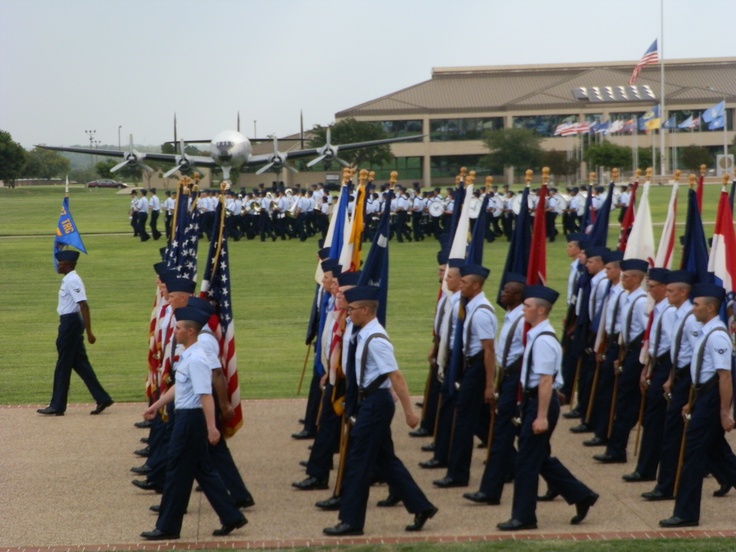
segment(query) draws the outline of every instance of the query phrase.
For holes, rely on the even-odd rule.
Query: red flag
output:
[[[527,273],[526,275],[527,285],[546,285],[546,209],[547,185],[543,184],[540,189],[538,201],[536,206],[532,232],[531,243]]]
[[[630,199],[621,224],[621,229],[617,249],[620,251],[625,251],[628,240],[635,218],[635,205],[636,193],[639,185],[637,179],[633,185]]]

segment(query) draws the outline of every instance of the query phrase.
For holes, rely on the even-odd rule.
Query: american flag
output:
[[[193,196],[191,211],[188,205],[189,194],[181,193],[181,187],[178,196],[177,219],[173,238],[166,251],[166,260],[168,268],[178,271],[180,277],[185,277],[196,281],[197,269],[197,253],[200,230],[200,213],[197,207],[196,192]]]
[[[635,67],[629,80],[628,84],[631,85],[635,84],[643,67],[650,64],[655,64],[659,62],[658,53],[657,41],[656,39],[647,50]]]
[[[237,368],[236,347],[234,335],[235,329],[231,297],[228,248],[226,230],[224,226],[224,203],[221,198],[215,216],[215,239],[211,239],[205,273],[201,288],[200,297],[209,300],[216,309],[208,324],[218,341],[220,348],[220,360],[227,382],[229,400],[235,415],[229,420],[224,420],[223,435],[227,438],[235,434],[242,425],[243,421]]]

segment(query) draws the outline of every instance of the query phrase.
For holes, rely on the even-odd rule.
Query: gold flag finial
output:
[[[690,189],[694,188],[696,181],[697,178],[696,175],[691,173],[689,176],[689,187]]]
[[[635,181],[638,182],[641,176],[642,171],[640,170],[642,169],[637,168],[635,171]]]
[[[525,172],[525,181],[527,186],[529,186],[532,180],[533,175],[533,171],[531,169],[527,169]]]
[[[375,171],[370,171],[368,174],[368,178],[370,182],[373,182],[375,179]]]
[[[549,167],[543,167],[542,170],[542,183],[543,185],[547,185],[549,179],[549,175],[550,171]]]
[[[726,187],[730,178],[730,176],[728,173],[724,173],[722,177],[723,181],[723,186]]]
[[[389,185],[390,183],[390,189],[393,189],[396,184],[398,177],[398,172],[393,170],[390,174]]]
[[[618,180],[619,176],[619,169],[617,168],[613,168],[611,171],[611,179],[614,183]]]
[[[707,166],[705,164],[701,164],[700,167],[700,174],[701,176],[705,176],[707,170]]]
[[[645,175],[646,181],[650,181],[652,177],[653,169],[650,167],[648,167],[645,172]]]
[[[678,183],[681,175],[681,170],[677,169],[674,173],[674,181]]]
[[[468,172],[466,167],[461,167],[460,170],[460,175],[462,179],[464,179]]]
[[[590,172],[589,175],[589,183],[591,186],[595,184],[596,182],[596,173],[594,172]]]
[[[342,172],[342,174],[341,181],[343,185],[346,185],[350,178],[350,169],[348,168],[344,168]]]
[[[488,193],[493,184],[493,177],[491,176],[487,176],[485,179],[485,189],[486,193]]]
[[[468,175],[466,179],[466,184],[467,186],[471,186],[474,184],[475,178],[475,171],[471,171]]]
[[[368,171],[365,169],[361,169],[359,175],[359,185],[364,186],[368,178]]]

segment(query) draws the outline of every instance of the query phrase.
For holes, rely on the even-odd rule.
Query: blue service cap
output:
[[[437,253],[437,261],[438,265],[443,265],[447,264],[448,260],[448,253],[442,250]]]
[[[603,263],[606,264],[613,262],[619,262],[623,260],[624,251],[615,250],[614,251],[610,251],[606,253],[602,256]]]
[[[153,268],[157,275],[161,278],[163,273],[167,270],[167,263],[163,262],[161,262],[153,264]]]
[[[360,301],[379,301],[380,295],[380,288],[377,286],[357,286],[344,292],[345,300],[349,303]]]
[[[579,242],[585,240],[586,236],[584,233],[570,233],[568,234],[567,234],[566,238],[568,242],[575,241]]]
[[[670,271],[663,283],[667,284],[676,283],[682,283],[687,284],[692,286],[696,282],[697,278],[696,275],[691,272],[684,270],[676,270],[674,271]]]
[[[177,277],[175,278],[167,279],[165,282],[169,293],[175,292],[194,293],[196,285],[196,282],[188,278],[181,278]]]
[[[193,296],[188,298],[187,303],[188,307],[196,308],[206,313],[210,316],[215,313],[215,308],[209,301],[202,298]]]
[[[321,267],[324,272],[332,272],[333,276],[337,276],[341,272],[340,268],[341,268],[338,261],[334,259],[327,259],[321,262]]]
[[[700,283],[693,286],[692,291],[693,297],[710,297],[722,302],[726,298],[726,293],[724,288],[716,284]]]
[[[652,267],[654,268],[649,268],[648,275],[649,280],[661,283],[666,283],[666,279],[669,273],[669,270],[665,268],[658,268]]]
[[[505,274],[505,283],[514,282],[520,283],[525,285],[526,283],[526,277],[523,275],[516,273],[510,272]]]
[[[466,262],[465,259],[461,258],[449,258],[447,264],[449,269],[450,268],[455,268],[459,269],[463,266],[464,266]]]
[[[541,299],[551,304],[555,303],[559,296],[559,293],[553,289],[540,285],[531,285],[524,288],[524,299],[531,298]]]
[[[337,278],[339,286],[358,286],[358,281],[361,275],[361,271],[350,272],[340,273]]]
[[[329,258],[330,250],[330,248],[320,248],[318,251],[318,256],[319,258],[324,260]]]
[[[159,278],[163,283],[168,284],[169,281],[179,278],[179,274],[175,269],[167,269],[159,273]]]
[[[611,251],[607,247],[599,246],[591,246],[585,248],[585,254],[587,258],[598,257],[603,257],[607,253]]]
[[[57,261],[62,262],[77,262],[80,255],[80,251],[70,250],[62,250],[55,253],[55,257]]]
[[[649,268],[649,264],[647,261],[639,259],[624,259],[620,264],[620,269],[623,271],[633,270],[637,270],[642,272],[647,273]]]
[[[467,264],[459,268],[461,276],[475,275],[480,277],[485,280],[490,274],[490,269],[487,268],[480,265],[472,264]]]
[[[209,322],[210,315],[197,308],[188,306],[175,309],[174,314],[177,321],[192,321],[204,327]]]

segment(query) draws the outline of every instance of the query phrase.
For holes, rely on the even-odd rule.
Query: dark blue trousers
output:
[[[332,404],[333,386],[328,382],[325,387],[322,400],[322,407],[318,427],[309,458],[306,473],[311,476],[321,480],[327,481],[333,465],[333,456],[339,449],[341,421],[342,417],[336,415]]]
[[[235,506],[211,461],[208,451],[206,423],[203,409],[186,409],[176,411],[168,452],[166,480],[161,503],[161,508],[156,528],[167,534],[179,535],[195,477],[200,484],[205,495],[220,519],[222,525],[235,524],[243,519],[243,515]]]
[[[655,362],[652,371],[650,383],[646,392],[645,407],[642,424],[642,438],[636,470],[641,475],[648,478],[656,476],[657,468],[661,456],[667,407],[667,402],[664,396],[663,386],[669,376],[672,364],[668,353],[664,358]]]
[[[166,408],[168,418],[166,422],[160,421],[161,429],[161,438],[152,447],[146,463],[152,469],[147,476],[148,481],[155,484],[158,489],[163,489],[166,481],[166,472],[168,460],[169,443],[171,438],[173,425],[176,411],[172,402]]]
[[[431,509],[432,505],[418,486],[402,462],[395,455],[390,426],[395,410],[394,402],[389,389],[379,389],[369,394],[359,405],[356,416],[356,422],[351,430],[345,466],[345,473],[342,487],[339,519],[357,528],[363,528],[364,524],[371,480],[376,470],[385,479],[392,491],[399,496],[408,512],[414,514]]]
[[[435,437],[435,447],[433,455],[434,459],[444,464],[448,462],[450,443],[452,438],[453,424],[455,413],[455,397],[451,397],[441,394],[439,402],[440,404]]]
[[[613,428],[606,452],[611,456],[625,459],[629,435],[631,430],[637,422],[641,398],[639,382],[643,365],[639,362],[640,346],[631,346],[625,356],[622,363],[623,369],[619,376]]]
[[[322,391],[320,385],[321,376],[315,372],[312,377],[310,385],[306,408],[304,416],[304,430],[313,434],[317,431],[317,418],[319,410],[319,406],[322,395]]]
[[[665,495],[670,496],[674,494],[674,486],[684,424],[682,413],[683,406],[687,404],[691,385],[690,367],[688,366],[676,371],[676,380],[671,389],[671,397],[665,415],[665,422],[657,483],[655,489]]]
[[[725,439],[725,432],[720,421],[720,402],[719,385],[714,386],[697,397],[693,404],[690,421],[686,430],[686,442],[680,482],[675,502],[674,515],[686,520],[699,521],[703,479],[709,468],[709,463],[719,464],[719,470],[730,484],[736,484],[736,458]]]
[[[467,483],[469,479],[473,447],[473,438],[479,426],[483,428],[483,420],[488,418],[489,412],[489,406],[484,404],[484,393],[486,382],[485,371],[482,354],[479,359],[471,361],[466,368],[463,377],[462,383],[457,395],[455,410],[455,419],[448,459],[448,469],[447,476],[461,483]],[[482,439],[487,440],[487,429]]]
[[[587,419],[588,405],[591,397],[593,380],[595,372],[596,362],[594,353],[590,352],[586,349],[581,355],[581,366],[577,389],[578,401],[578,408],[581,414],[581,422],[590,425],[591,421]]]
[[[590,422],[594,430],[594,434],[599,438],[606,441],[608,440],[609,425],[611,404],[613,396],[613,390],[615,379],[615,372],[614,361],[618,358],[619,346],[615,343],[608,347],[605,354],[605,359],[600,365],[594,405],[592,410]]]
[[[489,458],[484,470],[479,490],[492,500],[500,500],[505,482],[514,473],[517,454],[514,445],[514,441],[518,433],[518,428],[511,422],[517,410],[518,370],[505,373],[504,378],[498,391],[498,399],[492,439],[490,446]]]
[[[429,431],[431,435],[434,435],[439,405],[441,385],[437,378],[437,367],[436,362],[430,369],[428,388],[422,414],[421,427]]]
[[[58,356],[54,374],[53,390],[50,405],[53,409],[62,412],[66,411],[72,369],[78,374],[87,387],[96,403],[107,403],[112,400],[99,382],[89,361],[84,344],[84,321],[79,313],[61,315],[56,344]]]
[[[215,469],[220,476],[232,500],[236,505],[247,501],[252,498],[236,465],[224,438],[221,438],[215,446],[208,444],[208,451],[213,463]]]
[[[551,456],[550,440],[559,416],[559,404],[557,396],[554,392],[550,401],[548,413],[549,429],[543,434],[535,435],[532,430],[532,423],[537,418],[538,402],[536,398],[526,398],[522,413],[522,424],[519,439],[519,449],[517,457],[512,512],[512,518],[525,523],[535,523],[539,476],[544,477],[549,487],[560,494],[568,504],[573,504],[581,501],[592,494],[592,490],[575,478],[557,458]]]

